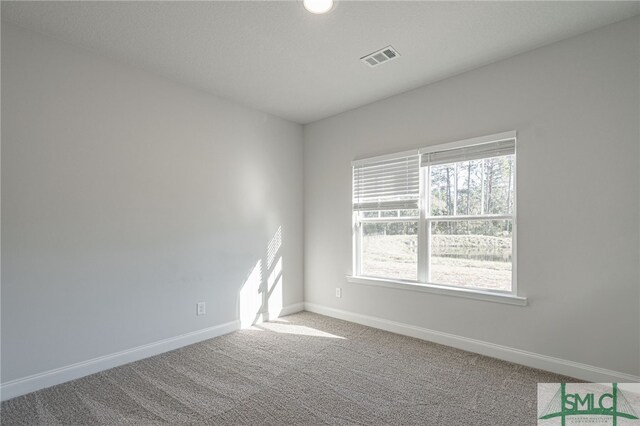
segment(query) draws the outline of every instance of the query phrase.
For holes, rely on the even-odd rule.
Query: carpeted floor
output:
[[[1,404],[1,425],[122,425],[187,424],[236,425],[335,425],[396,425],[411,424],[432,425],[515,426],[536,424],[536,383],[541,382],[557,382],[570,379],[549,373],[331,318],[305,312],[243,330],[10,400]]]

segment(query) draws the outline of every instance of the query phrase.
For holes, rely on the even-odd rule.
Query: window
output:
[[[515,252],[515,131],[502,134],[468,140],[387,156],[355,161],[353,167],[354,271],[354,276],[476,291],[515,294],[514,266]]]
[[[420,174],[419,156],[416,151],[413,155],[401,155],[390,158],[380,158],[354,165],[353,186],[354,190],[353,207],[355,214],[357,229],[358,275],[376,277],[418,281],[418,245]]]

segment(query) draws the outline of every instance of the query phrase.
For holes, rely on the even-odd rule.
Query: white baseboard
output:
[[[375,317],[358,314],[310,303],[297,303],[283,308],[271,319],[292,314],[304,310],[393,332],[520,364],[593,382],[640,382],[640,377],[592,366],[485,342]],[[122,351],[0,384],[0,400],[4,401],[27,393],[59,384],[122,365],[232,332],[241,328],[239,320],[226,323]]]
[[[0,384],[0,400],[4,401],[21,395],[76,379],[115,367],[186,346],[205,340],[223,335],[240,329],[240,321],[236,320],[231,322],[188,333],[126,350],[51,370]],[[259,322],[299,312],[304,310],[304,303],[301,302],[283,307],[276,315],[263,314],[258,318]]]
[[[293,314],[299,312],[303,311],[306,305],[302,302],[294,304],[293,304],[282,308],[278,314],[274,317],[270,316],[269,314],[269,318],[274,318],[281,317]]]
[[[305,303],[305,310],[316,313],[416,338],[441,344],[511,362],[591,382],[608,383],[640,382],[640,376],[631,375],[584,364],[526,351],[446,333],[375,317],[358,314],[311,303]]]
[[[79,378],[115,367],[182,347],[232,332],[240,328],[240,321],[234,321],[184,334],[122,351],[40,373],[0,384],[0,400],[4,401],[21,395]]]
[[[250,325],[255,325],[277,319],[277,318],[303,311],[304,309],[304,303],[300,302],[295,304],[289,305],[282,308],[277,312],[272,313],[268,312],[263,312],[258,314],[254,322]]]

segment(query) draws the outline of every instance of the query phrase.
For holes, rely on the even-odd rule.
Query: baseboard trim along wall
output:
[[[264,322],[284,316],[299,312],[304,310],[304,303],[300,302],[295,304],[289,305],[282,308],[278,313],[272,314],[268,312],[262,314],[257,322]]]
[[[298,303],[283,307],[277,315],[262,314],[262,321],[288,315],[304,310],[428,341],[445,345],[515,363],[593,382],[640,382],[640,377],[610,370],[486,342],[384,319],[350,312],[311,303]],[[240,329],[240,321],[236,320],[226,323],[96,358],[0,384],[0,400],[5,400],[92,374],[202,341],[227,334]]]
[[[6,400],[35,391],[129,363],[183,347],[209,339],[227,334],[240,329],[240,321],[236,320],[219,325],[203,329],[132,348],[112,354],[99,357],[7,382],[0,385],[0,400]],[[273,315],[272,319],[304,310],[304,303],[296,303],[282,308],[277,315]],[[262,318],[269,318],[269,314],[263,314]]]
[[[311,303],[305,303],[305,310],[311,312],[364,325],[371,327],[452,347],[535,368],[591,382],[608,383],[640,382],[640,376],[636,376],[557,358],[477,340],[376,317],[359,314]]]
[[[115,367],[145,358],[163,353],[205,340],[223,335],[239,329],[240,321],[233,321],[219,325],[165,339],[112,354],[103,356],[18,379],[3,383],[0,388],[0,397],[2,401],[44,388],[56,385]]]

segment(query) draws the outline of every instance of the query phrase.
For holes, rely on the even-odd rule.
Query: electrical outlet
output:
[[[336,288],[336,296],[337,298],[341,298],[341,288]]]
[[[196,314],[199,316],[201,315],[205,315],[206,311],[205,304],[205,302],[201,302],[197,303],[197,310]]]

